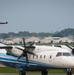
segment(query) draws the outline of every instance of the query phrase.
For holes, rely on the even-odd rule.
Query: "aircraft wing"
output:
[[[0,44],[0,49],[13,49],[14,47],[20,50],[23,50],[24,46],[8,46],[1,43]],[[31,46],[30,48],[27,44],[26,49],[27,47],[30,51],[30,49],[35,49],[35,46]]]
[[[16,49],[23,50],[24,47],[23,46],[0,46],[0,49],[13,49],[11,48],[15,47]],[[30,49],[28,50],[33,49],[36,47],[34,46],[33,46],[29,48],[29,46],[27,46],[25,47]]]
[[[10,46],[0,46],[0,49],[12,49],[14,47]]]

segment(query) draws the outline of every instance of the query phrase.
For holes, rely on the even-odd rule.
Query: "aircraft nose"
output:
[[[66,57],[63,61],[66,63],[62,65],[66,66],[68,68],[74,68],[74,57]]]
[[[74,68],[74,58],[72,59],[71,60],[70,62],[69,60],[69,66],[72,68]]]

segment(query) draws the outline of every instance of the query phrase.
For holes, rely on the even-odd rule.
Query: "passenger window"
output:
[[[44,54],[44,59],[46,57]]]
[[[38,58],[38,55],[35,57]]]
[[[33,57],[34,59],[34,54]]]
[[[52,58],[51,54],[50,56],[50,60]]]
[[[58,52],[56,56],[57,57],[58,56],[62,56],[62,53],[60,52]]]
[[[42,55],[40,55],[40,58],[42,58]]]

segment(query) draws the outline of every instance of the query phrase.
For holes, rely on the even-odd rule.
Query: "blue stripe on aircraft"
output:
[[[17,60],[17,57],[9,56],[3,53],[0,53],[0,61],[9,62],[13,63],[17,64],[15,63],[22,64],[26,65],[27,63],[26,64],[26,59],[24,58],[20,58],[22,59]],[[41,62],[30,60],[29,61],[29,65],[40,66],[50,67],[54,67],[54,66],[50,64],[46,64]]]

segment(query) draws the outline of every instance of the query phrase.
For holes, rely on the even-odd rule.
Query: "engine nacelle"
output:
[[[13,47],[11,50],[7,50],[7,54],[10,55],[16,56],[20,56],[23,52],[22,50],[18,49],[19,47],[18,48],[14,46]]]

